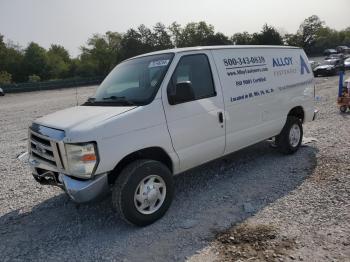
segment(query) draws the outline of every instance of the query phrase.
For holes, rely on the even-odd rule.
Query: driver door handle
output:
[[[223,124],[223,113],[222,112],[218,112],[218,117],[220,125],[221,124]]]

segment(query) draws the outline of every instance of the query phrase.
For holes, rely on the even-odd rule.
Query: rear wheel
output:
[[[288,116],[285,125],[282,130],[280,134],[276,137],[276,143],[279,150],[281,152],[285,154],[292,154],[296,152],[299,148],[302,142],[303,132],[302,123],[300,119],[294,116]]]
[[[123,219],[130,223],[140,226],[145,226],[154,222],[163,216],[170,206],[173,196],[173,177],[170,171],[165,165],[157,161],[151,160],[138,160],[128,165],[121,173],[117,179],[114,187],[112,191],[112,202],[113,206],[119,213]]]

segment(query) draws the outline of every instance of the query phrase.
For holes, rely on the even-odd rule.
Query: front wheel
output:
[[[123,169],[116,181],[115,185],[112,191],[112,203],[114,208],[118,211],[122,218],[128,222],[138,226],[145,226],[154,222],[163,216],[168,209],[172,201],[174,188],[173,183],[173,176],[167,167],[160,162],[152,160],[138,160],[133,162]]]
[[[303,132],[302,123],[300,119],[296,117],[292,116],[288,116],[285,125],[282,130],[280,134],[276,137],[276,143],[279,150],[281,152],[285,154],[292,154],[296,152],[299,148],[302,142]]]

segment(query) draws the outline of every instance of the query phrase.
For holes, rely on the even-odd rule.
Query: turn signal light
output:
[[[97,159],[95,154],[85,154],[87,155],[83,155],[81,158],[81,161],[84,162],[96,161]]]

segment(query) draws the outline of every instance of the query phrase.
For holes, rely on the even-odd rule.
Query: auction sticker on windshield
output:
[[[157,67],[167,66],[169,62],[169,58],[168,60],[163,60],[151,61],[148,67],[150,68]]]

